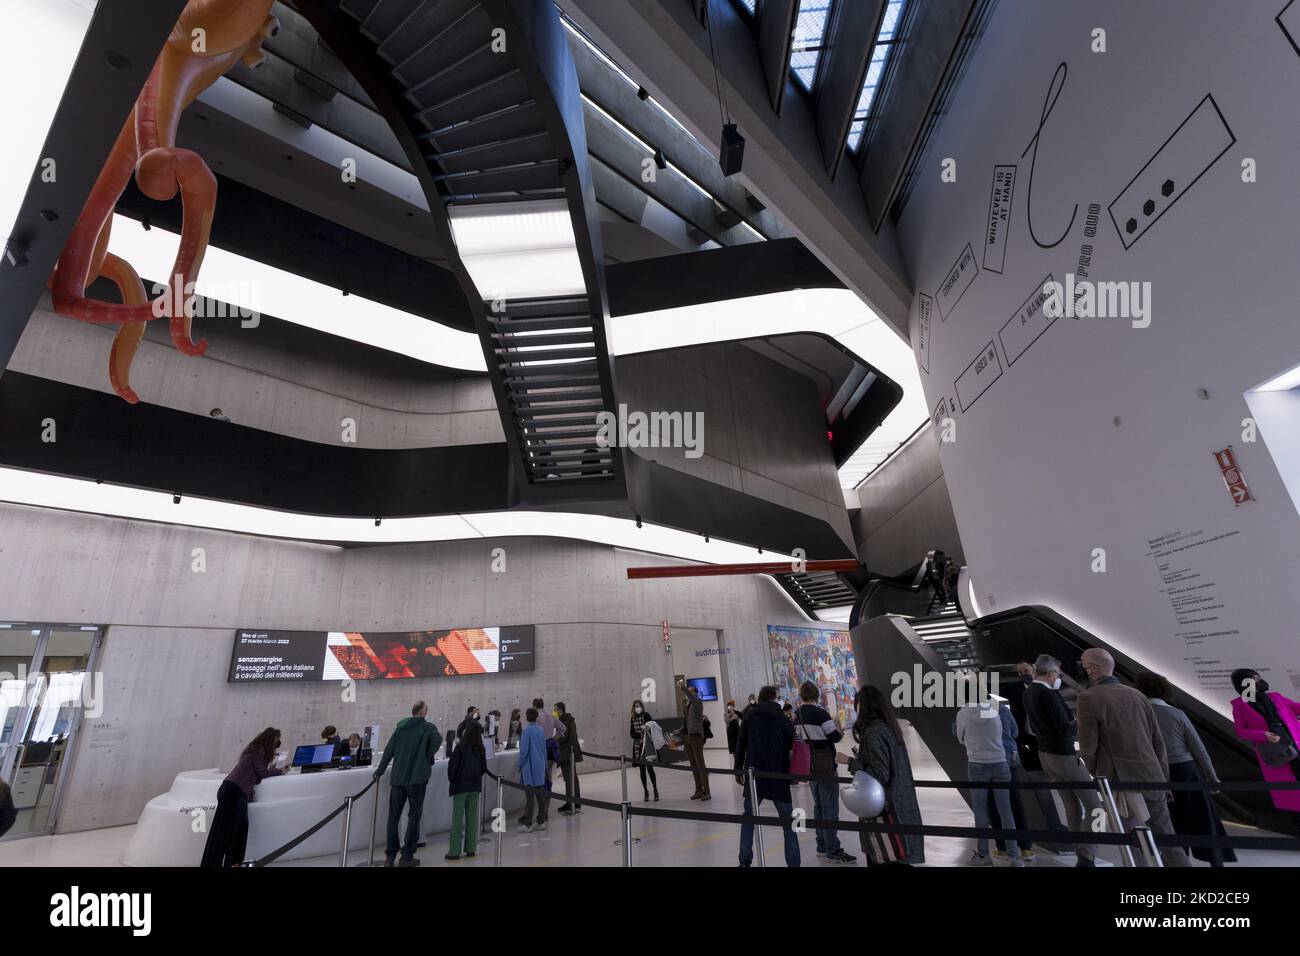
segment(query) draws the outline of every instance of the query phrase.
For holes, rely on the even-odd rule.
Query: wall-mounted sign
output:
[[[1220,468],[1223,479],[1233,499],[1235,506],[1248,501],[1255,500],[1250,492],[1245,479],[1236,461],[1232,446],[1215,452],[1215,458]]]
[[[395,632],[318,632],[241,629],[236,631],[228,678],[230,682],[277,680],[312,681],[431,678],[534,670],[534,625],[514,626]]]

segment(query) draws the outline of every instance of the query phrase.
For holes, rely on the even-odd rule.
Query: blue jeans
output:
[[[840,803],[838,782],[819,782],[815,780],[811,782],[815,819],[828,820],[838,820]],[[837,830],[816,828],[816,851],[823,854],[832,853],[842,849]]]
[[[769,801],[776,807],[778,815],[783,821],[784,851],[787,867],[800,867],[800,852],[797,838],[791,826],[793,810],[792,803],[788,801]],[[752,848],[754,831],[754,825],[745,822],[741,827],[741,834],[739,854],[739,862],[747,867],[752,864],[753,856]],[[754,815],[748,787],[746,787],[743,814]],[[759,797],[760,808],[765,798]]]
[[[971,790],[971,802],[977,828],[988,828],[993,825],[989,813],[989,795],[991,791],[1001,828],[1010,830],[1017,828],[1012,809],[1009,789],[973,788]],[[1008,764],[1004,761],[998,764],[968,762],[968,779],[973,782],[1009,782],[1011,778]],[[989,853],[988,838],[980,837],[977,841],[977,850],[982,857]],[[1010,839],[1007,843],[1007,853],[1018,856],[1020,846]]]
[[[400,846],[402,858],[408,860],[413,858],[420,836],[420,824],[427,783],[410,785],[394,785],[390,786],[386,855],[390,860],[397,856],[399,848],[399,825],[403,808],[409,804],[408,818],[404,841]]]

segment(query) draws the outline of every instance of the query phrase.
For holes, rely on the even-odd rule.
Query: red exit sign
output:
[[[1220,468],[1223,479],[1236,505],[1249,501],[1255,500],[1237,463],[1232,447],[1230,446],[1214,453],[1217,462]]]

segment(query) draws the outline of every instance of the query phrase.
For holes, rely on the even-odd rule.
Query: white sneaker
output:
[[[532,829],[539,831],[545,831],[547,828],[547,824],[544,822],[535,825]]]
[[[987,855],[981,855],[975,850],[967,861],[966,865],[976,867],[984,867],[993,865],[991,857]]]
[[[1027,865],[1020,857],[1010,857],[1010,866],[1013,868],[1023,868]]]
[[[532,832],[533,828],[531,825],[520,824],[517,828],[517,832],[522,833],[528,833]]]

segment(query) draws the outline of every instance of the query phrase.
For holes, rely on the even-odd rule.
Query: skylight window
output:
[[[814,84],[822,52],[825,47],[825,39],[832,0],[800,0],[792,41],[791,70],[797,82],[806,90],[810,91]]]
[[[882,21],[847,140],[849,150],[855,152],[860,148],[888,62],[897,41],[905,0],[889,0],[883,14]]]

